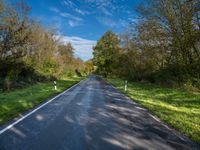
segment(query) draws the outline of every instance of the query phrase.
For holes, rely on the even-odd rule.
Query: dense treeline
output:
[[[32,19],[28,15],[31,8],[24,3],[19,2],[14,5],[9,4],[4,1],[0,0],[0,88],[9,89],[13,87],[20,87],[30,83],[33,83],[39,81],[44,81],[61,78],[64,75],[72,75],[76,73],[80,76],[84,68],[84,64],[82,60],[73,57],[73,48],[70,43],[66,44],[60,43],[61,40],[55,37],[55,33],[51,29],[46,29],[38,22]]]
[[[94,63],[98,67],[97,71],[104,75],[114,75],[128,79],[137,81],[146,80],[156,83],[174,86],[186,85],[200,88],[200,0],[148,0],[148,3],[141,5],[137,8],[139,16],[137,23],[131,24],[127,31],[119,36],[116,35],[111,31],[106,32],[104,36],[99,40],[94,50]]]

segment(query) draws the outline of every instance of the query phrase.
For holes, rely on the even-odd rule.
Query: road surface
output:
[[[177,149],[184,150],[195,149],[195,145],[189,140],[168,127],[153,116],[146,110],[136,103],[130,100],[109,84],[97,76],[93,75],[83,81],[38,110],[33,113],[4,132],[0,134],[0,150],[145,150],[149,149],[156,150],[166,150]]]

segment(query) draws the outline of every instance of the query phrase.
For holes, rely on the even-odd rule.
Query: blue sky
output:
[[[63,37],[63,42],[71,42],[75,49],[75,55],[80,58],[84,60],[88,60],[88,59],[92,58],[92,46],[94,46],[96,42],[106,31],[110,29],[117,33],[123,32],[127,28],[128,24],[136,18],[136,14],[134,10],[135,6],[142,0],[26,0],[27,4],[32,7],[30,15],[34,18],[40,21],[44,26],[56,28],[58,32],[56,33]]]

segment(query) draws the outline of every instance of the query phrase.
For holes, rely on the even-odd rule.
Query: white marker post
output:
[[[55,90],[57,90],[56,81],[54,81],[54,86]]]
[[[126,92],[127,90],[127,80],[125,80],[125,88],[124,88]]]

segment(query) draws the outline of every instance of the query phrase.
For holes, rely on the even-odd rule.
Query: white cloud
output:
[[[59,13],[60,11],[58,8],[54,7],[50,7],[49,10],[53,11],[51,12]]]
[[[50,7],[49,10],[57,14],[62,17],[69,19],[68,22],[67,20],[69,26],[72,27],[78,26],[83,24],[83,19],[79,17],[73,15],[65,12],[61,12],[58,8],[54,7]],[[79,9],[75,9],[76,12],[80,14],[84,15],[85,13]],[[73,2],[69,1],[64,1],[64,3],[69,3],[69,5],[73,5],[71,3]]]
[[[77,8],[75,8],[74,11],[82,15],[85,15],[85,12]]]
[[[65,5],[69,7],[74,7],[76,5],[70,0],[65,0],[63,1],[64,5]]]
[[[107,16],[113,16],[114,14],[114,13],[118,7],[117,8],[116,1],[114,0],[85,0],[85,2],[91,4],[96,7],[99,11],[100,12]]]
[[[82,21],[83,23],[83,19],[79,17],[77,17],[67,13],[62,13],[64,12],[60,13],[60,16],[70,19],[69,21],[68,19],[68,25],[71,27],[79,26],[83,24]]]
[[[127,16],[128,16],[132,14],[132,11],[130,10],[134,10],[133,9],[131,5],[130,6],[128,5],[123,5],[128,3],[126,2],[129,0],[83,0],[84,2],[85,3],[89,5],[90,7],[94,7],[92,8],[98,11],[96,13],[106,16],[110,17],[114,17],[115,15],[120,13],[121,15],[122,13]]]
[[[122,28],[120,27],[125,27],[129,24],[128,23],[127,21],[122,19],[116,20],[112,19],[108,17],[98,17],[96,18],[99,22],[100,23],[104,25],[104,26],[111,27],[117,27]]]
[[[73,10],[75,12],[81,15],[91,14],[90,13],[90,12],[85,9],[81,9],[77,6],[75,2],[71,0],[63,0],[62,4],[63,3],[66,7],[67,5],[67,8],[69,8]],[[81,3],[82,5],[82,2],[78,2]]]
[[[90,40],[78,37],[72,36],[73,37],[67,36],[57,36],[57,38],[59,37],[61,38],[61,42],[63,42],[65,44],[69,42],[71,43],[75,50],[75,56],[80,58],[85,61],[91,59],[93,56],[92,51],[93,53],[92,47],[96,45],[96,41],[92,40]]]
[[[97,20],[102,24],[109,27],[114,27],[118,25],[117,22],[111,19],[106,17],[107,18],[103,17],[97,17]]]
[[[82,21],[84,19],[71,15],[72,14],[62,12],[61,14],[60,12],[60,16],[73,19],[73,20]]]
[[[69,26],[72,27],[80,26],[82,24],[78,21],[69,20],[68,23]]]

